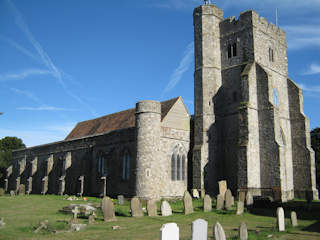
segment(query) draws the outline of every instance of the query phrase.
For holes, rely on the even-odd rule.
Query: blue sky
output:
[[[137,101],[147,99],[164,100],[178,96],[182,96],[190,112],[193,113],[193,23],[192,16],[193,8],[201,4],[202,0],[128,0],[116,1],[94,0],[89,1],[81,0],[0,0],[0,112],[5,112],[0,117],[0,138],[7,136],[17,136],[23,139],[28,147],[64,139],[77,122],[94,118],[133,107]],[[320,113],[319,109],[320,91],[320,0],[266,0],[262,1],[250,0],[211,1],[224,10],[225,17],[238,16],[241,11],[253,9],[270,21],[275,22],[275,8],[279,13],[279,25],[287,32],[289,69],[289,76],[303,88],[305,113],[310,119],[311,128],[320,127]]]

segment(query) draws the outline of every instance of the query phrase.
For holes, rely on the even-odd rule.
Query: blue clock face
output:
[[[277,90],[278,89],[273,88],[273,102],[276,107],[278,107],[280,104],[280,96]]]

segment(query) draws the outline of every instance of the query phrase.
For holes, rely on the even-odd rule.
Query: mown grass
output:
[[[94,225],[88,225],[86,229],[80,232],[62,232],[69,228],[68,221],[72,218],[71,214],[60,213],[59,209],[72,203],[91,203],[99,206],[101,199],[95,198],[87,197],[87,201],[80,200],[76,201],[70,201],[64,200],[65,197],[53,195],[39,196],[41,195],[19,196],[11,197],[7,195],[0,198],[0,217],[4,217],[7,226],[0,228],[0,239],[22,239],[26,240],[37,239],[106,239],[123,240],[127,239],[140,240],[159,239],[159,231],[162,225],[166,223],[173,222],[177,223],[180,229],[180,240],[186,240],[191,238],[191,223],[198,218],[204,219],[209,222],[208,239],[213,239],[213,226],[218,220],[224,228],[228,239],[237,239],[237,229],[241,222],[245,222],[249,230],[249,239],[269,239],[267,235],[272,235],[272,239],[320,239],[320,202],[315,202],[312,211],[307,211],[305,201],[296,201],[283,205],[285,206],[287,232],[281,233],[276,232],[275,206],[266,208],[254,209],[251,213],[246,212],[241,216],[235,216],[235,208],[231,211],[218,211],[214,210],[209,213],[203,213],[202,208],[202,200],[194,200],[193,204],[195,211],[194,213],[186,216],[183,213],[183,205],[182,201],[170,201],[174,215],[167,217],[154,217],[132,218],[129,213],[130,208],[128,200],[121,206],[115,204],[116,214],[116,221],[112,222],[103,222],[102,214],[100,210],[96,211],[98,216]],[[290,227],[290,210],[296,210],[299,218],[299,228],[294,228]],[[39,226],[39,222],[45,220],[49,221],[48,230],[43,230],[38,233],[34,233],[35,228]],[[78,223],[86,223],[89,221],[85,218],[80,218]],[[120,226],[119,230],[113,230],[112,226]],[[57,230],[61,233],[53,233],[53,230]],[[158,209],[160,209],[160,203],[158,203]]]

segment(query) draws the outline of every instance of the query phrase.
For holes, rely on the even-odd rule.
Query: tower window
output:
[[[236,57],[237,55],[237,43],[233,43],[232,46],[230,43],[228,46],[228,59],[233,58],[231,57]]]
[[[172,154],[171,159],[171,180],[174,181],[184,181],[186,178],[186,158],[185,154],[182,153],[181,150],[180,151],[176,151]]]
[[[269,48],[269,60],[270,62],[274,62],[274,50],[271,48]]]

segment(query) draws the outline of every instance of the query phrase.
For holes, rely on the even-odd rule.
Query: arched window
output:
[[[174,181],[176,180],[176,155],[174,154],[172,154],[171,161],[171,180]]]
[[[228,46],[228,58],[231,58],[232,56],[232,47],[230,43]]]
[[[131,157],[129,152],[127,151],[125,151],[123,156],[122,163],[122,180],[129,180],[130,176],[130,165]]]
[[[171,157],[171,180],[174,181],[184,181],[186,178],[186,159],[185,152],[181,146],[179,149],[178,145],[177,147],[175,147],[174,151]]]

